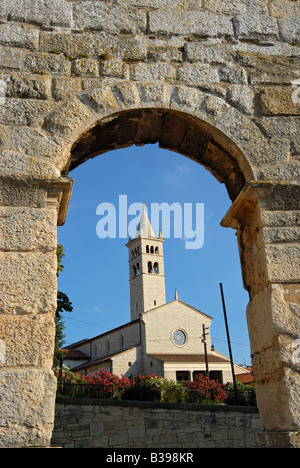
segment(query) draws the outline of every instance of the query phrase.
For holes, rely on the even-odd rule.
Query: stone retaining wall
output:
[[[255,432],[263,431],[257,408],[202,405],[178,404],[87,399],[80,399],[58,398],[56,403],[55,424],[52,439],[52,445],[64,448],[190,448],[255,448]]]

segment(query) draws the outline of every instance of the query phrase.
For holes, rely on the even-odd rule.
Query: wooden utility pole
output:
[[[224,316],[225,323],[227,336],[229,352],[230,356],[231,367],[233,380],[235,395],[237,398],[237,389],[234,371],[233,358],[232,359],[231,345],[230,341],[229,330],[228,326],[226,309],[223,291],[223,287],[221,282],[220,284],[221,294],[223,306]]]
[[[206,329],[203,323],[202,341],[204,344],[205,359],[206,365],[206,375],[208,379],[209,377],[209,372],[208,361],[207,350],[206,335],[208,335],[209,334],[204,331],[210,328],[207,327]]]

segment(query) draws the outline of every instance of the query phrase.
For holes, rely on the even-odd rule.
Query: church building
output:
[[[215,351],[211,346],[210,331],[212,317],[182,301],[175,290],[174,300],[166,304],[164,261],[163,245],[164,241],[161,235],[155,237],[144,206],[135,238],[129,238],[127,245],[129,257],[130,305],[131,320],[126,324],[90,339],[86,339],[68,346],[64,362],[72,371],[86,375],[97,373],[101,368],[118,375],[132,376],[154,374],[177,381],[182,380],[190,381],[199,373],[209,373],[210,378],[217,379],[222,383],[232,382],[232,372],[229,358]],[[235,375],[248,372],[235,364]]]

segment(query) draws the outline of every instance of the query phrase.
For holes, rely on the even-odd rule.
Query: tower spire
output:
[[[147,237],[148,238],[155,238],[155,235],[149,220],[146,210],[145,203],[143,203],[142,213],[141,216],[137,230],[136,237],[136,238],[140,237],[143,238]]]
[[[143,206],[141,216],[134,239],[129,239],[127,245],[129,253],[129,270],[130,292],[130,298],[131,320],[136,320],[140,314],[166,303],[165,284],[164,265],[163,244],[164,240],[161,235],[156,237],[149,221],[145,204]]]

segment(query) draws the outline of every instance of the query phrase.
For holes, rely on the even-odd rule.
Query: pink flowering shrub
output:
[[[89,397],[105,399],[114,399],[156,401],[176,403],[186,403],[184,402],[221,404],[225,402],[227,395],[218,381],[208,379],[202,375],[198,375],[193,382],[176,382],[154,374],[148,375],[139,375],[132,379],[122,376],[120,377],[101,368],[99,372],[85,376],[69,371],[60,372],[58,369],[54,371],[59,382],[57,396],[80,397]]]
[[[205,376],[199,373],[192,382],[187,382],[186,386],[188,391],[194,402],[199,404],[204,403],[220,404],[224,403],[227,397],[227,393],[223,389],[220,383],[216,380],[210,380]]]

